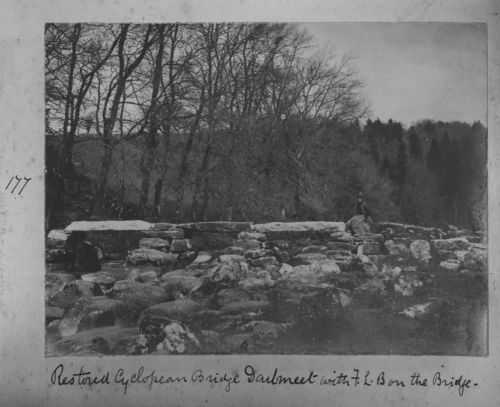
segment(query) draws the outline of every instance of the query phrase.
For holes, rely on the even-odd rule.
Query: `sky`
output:
[[[341,56],[347,53],[355,56],[353,66],[364,83],[363,93],[370,106],[371,118],[385,121],[391,118],[408,126],[419,120],[425,119],[472,122],[478,120],[486,125],[487,105],[487,33],[485,24],[435,23],[314,23],[300,25],[307,30],[319,47],[326,47],[337,55]]]

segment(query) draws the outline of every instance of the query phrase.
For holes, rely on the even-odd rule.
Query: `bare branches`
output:
[[[304,158],[311,135],[332,123],[348,123],[362,117],[366,110],[360,91],[362,85],[353,68],[349,56],[339,59],[325,52],[313,52],[313,43],[307,33],[290,24],[223,24],[163,24],[150,25],[128,24],[49,24],[45,27],[46,49],[47,130],[63,138],[65,161],[71,163],[73,146],[83,142],[98,142],[103,152],[98,178],[95,203],[101,199],[106,189],[108,173],[112,165],[113,149],[125,140],[131,141],[143,157],[135,172],[141,177],[139,205],[145,212],[150,202],[150,188],[155,185],[154,207],[158,216],[164,195],[163,186],[168,181],[179,212],[189,205],[195,218],[205,219],[212,202],[218,202],[229,215],[240,205],[245,195],[238,181],[250,171],[266,175],[267,184],[276,174],[285,172],[289,178],[304,184],[308,178]]]

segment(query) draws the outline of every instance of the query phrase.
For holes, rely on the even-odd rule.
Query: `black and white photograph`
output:
[[[487,25],[482,23],[428,22],[286,23],[282,22],[144,23],[81,22],[44,24],[45,159],[45,284],[44,357],[168,355],[403,355],[488,356],[488,232]],[[34,181],[25,175],[13,177],[5,189],[21,197]]]

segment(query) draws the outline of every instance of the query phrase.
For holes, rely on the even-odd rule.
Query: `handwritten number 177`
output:
[[[14,187],[10,190],[11,194],[15,192],[16,189],[24,179],[24,183],[18,191],[18,195],[20,195],[28,183],[31,179],[26,177],[21,178],[16,175],[16,176],[11,178],[5,189],[6,191],[12,183]]]

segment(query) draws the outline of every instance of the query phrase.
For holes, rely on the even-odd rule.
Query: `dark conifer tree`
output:
[[[436,138],[437,137],[433,137],[428,151],[427,154],[427,167],[430,169],[434,170],[439,167],[439,162],[441,158],[441,153],[439,144]]]
[[[417,160],[421,158],[422,154],[422,148],[421,143],[419,137],[417,133],[413,128],[409,132],[409,138],[408,136],[409,146],[409,151],[410,157]]]
[[[397,156],[395,166],[393,167],[393,171],[394,175],[393,176],[394,180],[400,189],[400,191],[403,187],[406,179],[407,170],[408,166],[408,162],[405,143],[401,140],[399,143]]]

